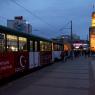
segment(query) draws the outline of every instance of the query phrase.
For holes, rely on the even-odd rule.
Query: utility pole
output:
[[[73,37],[72,24],[72,20],[68,22],[67,25],[70,24],[70,27],[65,28],[66,26],[60,29],[60,31],[64,30],[65,29],[70,29],[70,36],[71,44],[70,42],[71,46],[71,53],[73,49],[72,47],[73,41]]]
[[[72,49],[73,39],[72,28],[72,19],[71,22],[71,52],[73,48]]]

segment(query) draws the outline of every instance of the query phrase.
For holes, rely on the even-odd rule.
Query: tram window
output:
[[[30,41],[30,51],[33,51],[33,41]]]
[[[58,45],[58,51],[61,51],[61,47],[62,49],[61,45]]]
[[[58,45],[58,51],[61,51],[61,45]]]
[[[45,50],[45,43],[42,41],[40,41],[40,50],[43,51]]]
[[[11,35],[7,35],[7,51],[18,51],[17,38],[17,36]]]
[[[52,52],[53,50],[53,42],[52,44],[51,48],[52,46]]]
[[[49,43],[48,41],[47,46],[47,50],[50,51],[52,50],[52,43]]]
[[[53,47],[54,51],[58,51],[58,45],[57,44],[53,44]]]
[[[5,34],[1,33],[0,34],[0,52],[4,52],[5,50]]]
[[[21,37],[19,37],[19,51],[27,51],[27,38]]]
[[[35,41],[35,51],[38,51],[38,48],[37,41]]]
[[[63,50],[63,46],[61,44],[60,48],[61,52]]]
[[[57,51],[59,51],[59,45],[57,43]]]
[[[43,51],[51,51],[52,47],[51,46],[52,44],[48,42],[40,41],[40,50]]]
[[[46,42],[42,41],[40,41],[40,50],[43,51],[47,51],[47,46]]]

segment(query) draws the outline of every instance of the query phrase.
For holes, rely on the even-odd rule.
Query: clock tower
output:
[[[95,12],[92,12],[92,20],[91,27],[95,27]]]
[[[89,29],[89,37],[90,47],[90,51],[93,53],[95,53],[95,17],[94,4],[93,6],[93,10],[91,18],[91,25]]]

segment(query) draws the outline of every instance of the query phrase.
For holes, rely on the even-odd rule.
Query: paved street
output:
[[[90,58],[87,58],[82,57],[72,60],[68,60],[68,61],[64,63],[65,62],[60,62],[44,68],[38,71],[32,73],[17,80],[7,84],[7,85],[2,86],[0,89],[0,95],[95,95],[93,89],[93,85],[92,73],[91,64]]]

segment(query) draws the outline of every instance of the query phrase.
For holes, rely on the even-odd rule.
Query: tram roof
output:
[[[31,34],[26,33],[15,30],[4,26],[0,25],[0,30],[3,30],[1,31],[0,32],[7,34],[19,36],[30,38],[30,39],[40,41],[38,40],[42,41],[53,42],[49,39],[48,39],[38,36]]]
[[[63,45],[63,42],[58,42],[53,40],[52,42],[56,44]]]

